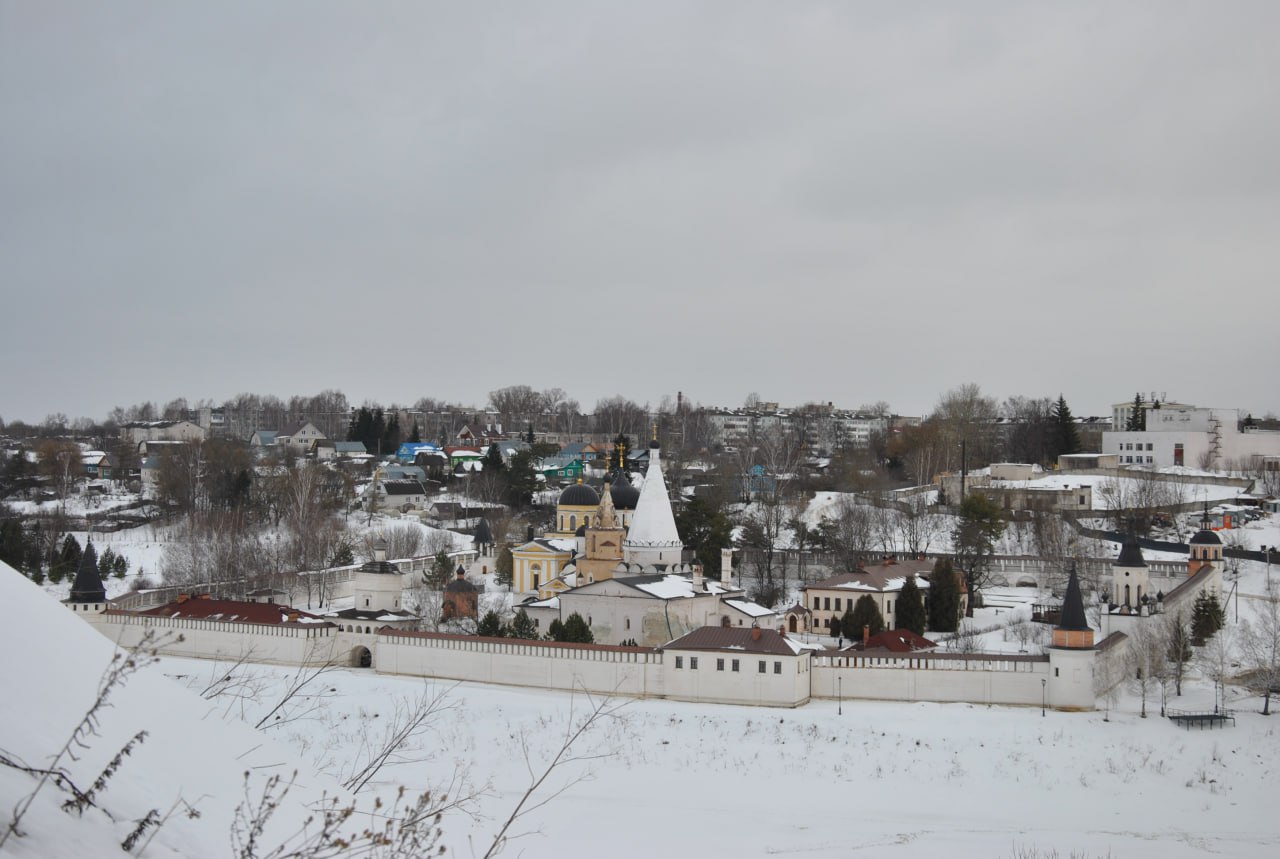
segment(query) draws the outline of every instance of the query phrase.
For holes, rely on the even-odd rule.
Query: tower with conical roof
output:
[[[1094,645],[1094,632],[1088,624],[1081,589],[1074,564],[1070,572],[1066,591],[1063,601],[1059,622],[1053,631],[1053,647],[1071,649],[1092,649]]]
[[[1131,532],[1125,539],[1118,557],[1112,565],[1112,586],[1111,601],[1112,605],[1126,606],[1135,609],[1140,608],[1144,596],[1150,596],[1150,584],[1148,568],[1136,536]]]
[[[97,552],[90,538],[82,554],[68,600],[63,601],[74,611],[83,612],[101,612],[105,607],[106,601],[105,588],[99,573]]]
[[[1074,565],[1070,572],[1059,621],[1052,634],[1052,644],[1048,651],[1049,661],[1048,676],[1043,678],[1044,687],[1042,702],[1058,709],[1092,710],[1095,704],[1094,671],[1098,652],[1094,645],[1094,632],[1088,623],[1082,593]]]
[[[650,442],[648,465],[633,518],[624,543],[624,559],[627,564],[666,569],[681,564],[683,545],[677,530],[660,459],[660,446],[656,438]]]

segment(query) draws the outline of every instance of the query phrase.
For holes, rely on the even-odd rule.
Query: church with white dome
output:
[[[647,468],[639,491],[633,487],[621,469],[605,480],[602,493],[580,481],[565,488],[558,499],[553,529],[513,550],[513,591],[549,598],[568,589],[616,577],[664,574],[693,575],[693,566],[684,560],[684,547],[678,532],[661,461],[659,442],[655,439],[650,442]]]

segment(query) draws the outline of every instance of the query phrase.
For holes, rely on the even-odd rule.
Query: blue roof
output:
[[[405,442],[400,445],[396,453],[396,458],[406,462],[412,462],[419,451],[427,451],[434,452],[439,450],[438,446],[434,444],[422,442]]]

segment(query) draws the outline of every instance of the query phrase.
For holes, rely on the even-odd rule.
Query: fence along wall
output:
[[[597,645],[582,645],[455,636],[440,634],[387,631],[377,634],[374,667],[380,673],[430,677],[507,685],[643,697],[663,696],[662,654],[648,649]]]
[[[1039,705],[1052,682],[1049,656],[1001,655],[972,656],[944,654],[904,654],[900,656],[816,656],[813,663],[812,697],[906,701],[957,702],[991,704]]]

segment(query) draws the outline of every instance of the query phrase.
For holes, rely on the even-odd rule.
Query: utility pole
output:
[[[961,478],[960,501],[962,504],[966,494],[967,470],[967,439],[962,439],[961,445],[962,453],[962,465]]]

